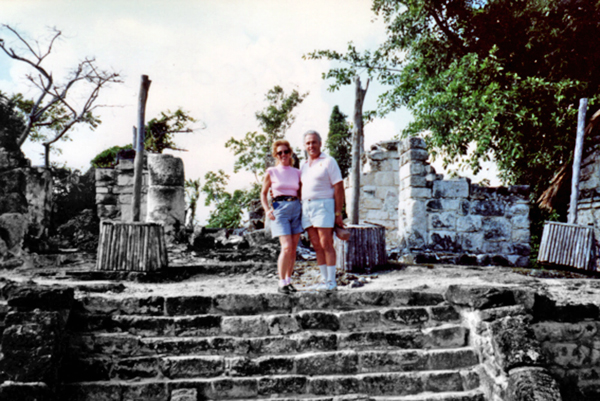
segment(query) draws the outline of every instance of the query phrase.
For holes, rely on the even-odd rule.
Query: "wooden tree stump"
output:
[[[98,270],[152,271],[168,267],[168,260],[163,228],[161,224],[151,223],[131,222],[127,223],[107,221],[102,221],[100,227],[100,232],[96,268]]]
[[[337,267],[347,272],[362,273],[368,273],[373,268],[387,263],[387,255],[385,245],[385,227],[371,224],[362,224],[358,225],[346,225],[346,227],[351,233],[349,241],[342,241],[335,237],[334,241],[337,257]]]

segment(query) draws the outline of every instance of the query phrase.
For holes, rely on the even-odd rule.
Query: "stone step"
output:
[[[70,372],[63,376],[75,381],[100,381],[114,379],[164,378],[173,379],[281,375],[317,376],[322,375],[348,375],[385,372],[399,372],[449,370],[472,367],[478,364],[478,356],[471,347],[443,350],[407,350],[355,351],[351,350],[327,352],[315,352],[296,355],[272,355],[256,357],[238,356],[229,357],[214,355],[170,356],[149,356],[120,359],[116,360],[105,355],[87,360],[88,368]]]
[[[443,294],[433,292],[419,292],[408,290],[398,290],[396,291],[352,291],[322,292],[302,292],[292,295],[284,295],[276,293],[254,294],[225,294],[213,296],[192,295],[172,296],[151,296],[129,297],[119,295],[95,294],[78,295],[78,305],[81,310],[88,313],[119,315],[183,316],[212,314],[227,315],[255,315],[269,313],[291,313],[306,310],[352,310],[377,307],[423,306],[439,305],[444,302]]]
[[[385,329],[349,332],[334,332],[314,331],[291,334],[249,338],[240,338],[228,336],[194,337],[143,337],[126,333],[93,333],[73,335],[70,340],[70,355],[87,356],[96,354],[109,355],[116,357],[129,357],[159,355],[177,356],[182,355],[244,355],[253,356],[286,353],[291,355],[305,352],[351,350],[430,349],[465,347],[468,339],[468,330],[458,324],[447,324],[439,326],[421,329]]]
[[[353,375],[299,376],[264,376],[258,377],[199,379],[179,379],[175,380],[161,379],[130,381],[121,380],[73,383],[63,386],[61,397],[70,401],[105,400],[137,400],[170,401],[172,392],[185,389],[197,390],[197,399],[243,399],[272,396],[293,399],[315,396],[333,396],[357,394],[368,394],[372,396],[403,396],[427,393],[449,393],[470,392],[464,395],[472,395],[479,386],[478,376],[473,369],[460,370],[374,373]]]
[[[127,332],[144,336],[195,336],[228,335],[246,337],[252,337],[295,333],[308,330],[351,331],[369,328],[392,327],[398,328],[435,326],[448,322],[458,321],[461,315],[450,305],[443,304],[432,306],[422,306],[384,307],[377,309],[365,309],[346,311],[303,310],[295,313],[240,316],[224,316],[212,314],[187,316],[163,316],[76,314],[70,319],[69,329],[73,331],[92,331]]]
[[[239,399],[235,401],[485,401],[485,396],[481,390],[477,389],[461,392],[452,392],[432,393],[430,392],[421,394],[404,396],[378,396],[374,397],[366,394],[354,394],[332,397],[299,397],[269,398]],[[195,390],[183,389],[178,393],[177,390],[172,394],[188,394],[192,396]],[[186,397],[185,401],[189,400]]]

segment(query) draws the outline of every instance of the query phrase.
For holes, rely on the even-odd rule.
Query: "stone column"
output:
[[[183,161],[179,158],[166,154],[148,154],[149,185],[147,203],[147,222],[154,222],[163,224],[167,238],[172,239],[184,227],[185,221],[185,201],[184,182],[185,182]]]
[[[399,180],[398,235],[401,254],[408,254],[415,249],[421,249],[426,246],[428,234],[428,221],[426,209],[426,201],[432,197],[432,190],[427,184],[428,164],[426,161],[428,157],[425,141],[421,138],[412,137],[402,141],[399,145],[400,160],[399,165]]]

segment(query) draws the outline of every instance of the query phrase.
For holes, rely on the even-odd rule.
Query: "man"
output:
[[[301,165],[302,199],[302,225],[307,232],[312,245],[316,252],[317,262],[324,282],[316,289],[332,291],[337,289],[336,278],[336,254],[333,242],[333,233],[335,225],[343,227],[342,210],[344,202],[344,190],[341,172],[337,163],[332,157],[326,155],[321,152],[322,140],[320,135],[314,129],[304,133],[304,146],[309,158]]]

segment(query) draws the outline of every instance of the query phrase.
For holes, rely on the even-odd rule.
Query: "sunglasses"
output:
[[[277,152],[276,155],[280,157],[285,154],[286,155],[290,154],[292,152],[288,149],[286,150]]]

